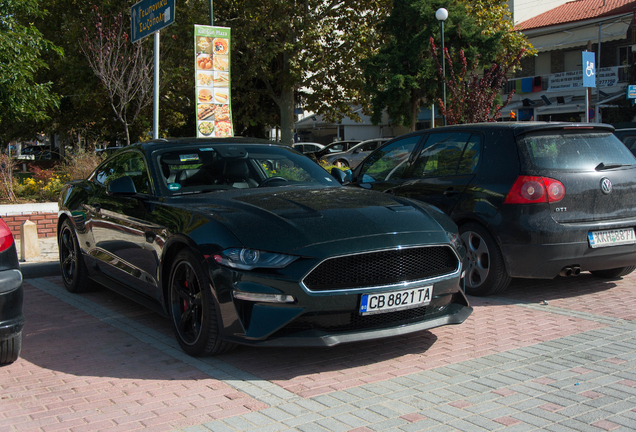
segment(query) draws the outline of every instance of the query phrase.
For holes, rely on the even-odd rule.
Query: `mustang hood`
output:
[[[425,209],[428,205],[415,203],[409,200],[366,190],[340,187],[328,188],[270,188],[266,191],[241,191],[207,195],[201,203],[201,196],[197,196],[197,211],[223,224],[247,247],[257,249],[298,254],[311,253],[320,245],[336,242],[340,243],[338,250],[344,254],[351,247],[357,250],[367,242],[370,248],[380,248],[429,242],[448,242],[445,230]]]

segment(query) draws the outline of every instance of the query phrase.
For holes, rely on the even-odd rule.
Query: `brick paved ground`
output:
[[[636,274],[617,281],[603,281],[586,274],[575,278],[550,281],[516,281],[501,297],[471,300],[475,313],[463,324],[375,342],[344,345],[328,349],[261,349],[244,347],[217,358],[195,359],[183,354],[174,340],[167,320],[107,290],[72,296],[62,288],[60,278],[30,279],[25,285],[25,313],[27,318],[21,358],[14,364],[0,369],[0,431],[127,431],[132,430],[239,431],[443,431],[520,430],[581,431],[636,430]]]

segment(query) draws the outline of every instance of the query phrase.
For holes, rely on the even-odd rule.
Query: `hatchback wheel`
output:
[[[467,265],[465,279],[466,294],[478,296],[486,296],[502,292],[506,289],[512,278],[506,273],[503,257],[493,237],[485,228],[478,224],[473,222],[462,225],[459,230],[461,238],[466,246],[467,252]]]
[[[230,351],[235,345],[219,339],[219,327],[216,309],[216,301],[211,291],[211,284],[196,256],[192,251],[186,249],[179,252],[174,261],[170,275],[170,313],[174,332],[181,347],[187,354],[194,356],[202,356],[220,354]]]
[[[349,163],[345,160],[339,160],[334,164],[338,167],[342,167],[347,168],[349,167]]]
[[[633,272],[636,268],[636,266],[630,266],[626,267],[622,267],[613,269],[601,270],[591,271],[590,273],[596,277],[605,278],[616,278],[620,277],[625,276]]]
[[[65,288],[70,292],[74,293],[78,293],[87,291],[89,287],[88,271],[83,259],[76,234],[71,222],[68,219],[63,222],[58,235],[58,244],[60,267]]]
[[[19,356],[21,350],[22,332],[15,336],[5,340],[0,340],[0,366],[7,365],[12,363],[16,361]]]

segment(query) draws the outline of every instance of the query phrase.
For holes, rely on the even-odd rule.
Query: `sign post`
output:
[[[589,94],[588,87],[596,87],[596,75],[595,58],[595,54],[592,52],[583,51],[582,54],[583,83],[583,87],[585,87],[586,113],[586,121],[588,124],[590,120],[589,99]]]
[[[154,33],[154,89],[153,112],[153,139],[158,139],[159,135],[159,82],[160,30],[165,27],[173,23],[175,18],[175,0],[142,0],[131,7],[131,39],[133,44]]]

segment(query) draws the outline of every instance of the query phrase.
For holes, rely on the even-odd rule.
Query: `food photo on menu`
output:
[[[198,28],[195,32],[196,86],[197,108],[197,134],[201,137],[227,137],[232,135],[230,100],[230,48],[229,29],[203,26],[194,26]],[[215,37],[213,36],[227,35],[229,37]]]

